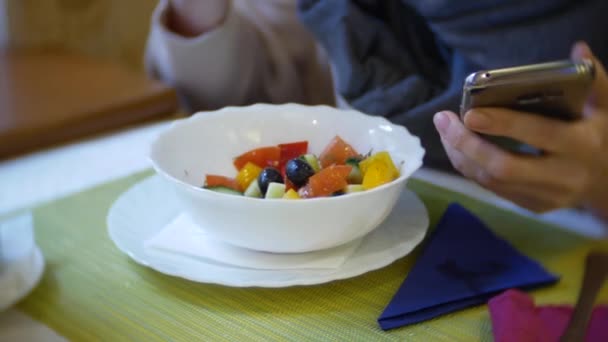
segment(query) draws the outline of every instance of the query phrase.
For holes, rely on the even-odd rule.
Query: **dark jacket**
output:
[[[584,39],[604,64],[608,64],[608,0],[398,0],[299,0],[299,17],[325,48],[334,67],[338,91],[352,106],[366,113],[385,116],[394,122],[405,125],[412,133],[420,137],[427,152],[424,164],[444,169],[451,169],[432,122],[433,113],[443,109],[458,110],[464,78],[469,74],[478,70],[555,60],[568,58],[573,42]]]

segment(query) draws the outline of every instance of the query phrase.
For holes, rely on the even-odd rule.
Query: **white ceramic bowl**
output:
[[[186,212],[211,236],[233,245],[256,250],[281,253],[304,252],[329,248],[349,242],[370,232],[388,216],[411,174],[421,166],[424,152],[417,137],[411,135],[404,127],[392,124],[382,117],[370,116],[353,110],[346,111],[324,106],[306,106],[293,104],[277,105],[258,104],[246,107],[230,107],[211,112],[200,112],[191,117],[177,121],[154,141],[150,156],[154,169],[173,186]],[[309,140],[309,151],[318,155],[334,135],[339,135],[361,153],[372,151],[388,151],[400,169],[400,177],[392,182],[367,191],[341,196],[300,200],[260,199],[218,193],[201,188],[206,174],[218,174],[233,177],[237,173],[232,163],[234,157],[256,147],[302,140]]]

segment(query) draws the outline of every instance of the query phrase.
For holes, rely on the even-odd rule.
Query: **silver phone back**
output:
[[[477,72],[470,75],[465,81],[460,112],[462,117],[469,109],[477,107],[503,107],[530,112],[565,120],[572,120],[580,117],[584,103],[587,97],[594,78],[594,68],[591,60],[583,60],[579,62],[561,61],[523,66]]]

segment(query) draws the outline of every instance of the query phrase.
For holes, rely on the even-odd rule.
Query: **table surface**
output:
[[[112,180],[149,168],[150,164],[146,156],[149,145],[159,132],[167,127],[168,122],[163,121],[123,130],[8,160],[0,161],[0,215],[22,208],[32,206],[57,199]],[[428,169],[420,169],[413,177],[456,191],[517,213],[550,223],[587,236],[596,237],[605,236],[606,228],[603,224],[586,214],[575,210],[563,210],[541,215],[536,215],[524,210],[505,200],[498,197],[469,181],[456,176]],[[63,340],[62,338],[45,326],[37,322],[15,309],[11,309],[0,314],[0,340],[41,341]]]

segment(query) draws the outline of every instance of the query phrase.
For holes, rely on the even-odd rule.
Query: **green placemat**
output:
[[[491,340],[491,325],[486,306],[478,306],[423,323],[386,332],[379,330],[376,320],[400,285],[415,259],[417,251],[385,268],[355,278],[313,286],[276,289],[250,288],[232,288],[192,282],[164,275],[134,263],[117,249],[109,239],[106,230],[106,215],[110,206],[120,194],[138,181],[150,175],[149,171],[109,183],[33,209],[37,241],[46,258],[47,268],[40,285],[18,305],[19,309],[72,340],[168,340],[203,341],[334,340],[357,341],[393,340],[450,341]],[[579,288],[584,256],[590,248],[607,247],[606,243],[584,239],[542,223],[504,211],[456,193],[419,181],[411,180],[409,187],[419,194],[429,210],[433,227],[449,202],[457,201],[466,206],[525,254],[540,261],[550,270],[561,275],[562,279],[557,285],[533,292],[538,303],[573,303]],[[608,291],[604,290],[599,297],[604,301],[608,300]]]

